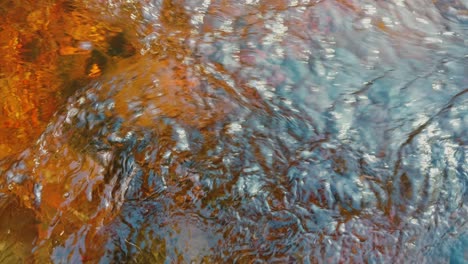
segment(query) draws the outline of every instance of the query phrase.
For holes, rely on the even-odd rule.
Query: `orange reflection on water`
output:
[[[0,2],[0,86],[0,160],[16,154],[33,145],[50,121],[53,115],[73,92],[101,75],[110,63],[135,54],[135,49],[123,36],[124,29],[108,21],[97,21],[94,13],[76,1],[65,0],[49,1],[36,1],[20,0]],[[28,181],[20,185],[8,186],[9,192],[15,194],[16,198],[0,201],[1,216],[0,221],[0,262],[27,262],[32,252],[33,243],[50,236],[49,226],[62,226],[63,232],[73,232],[89,219],[89,208],[98,204],[88,204],[73,206],[66,203],[67,193],[76,194],[91,181],[92,173],[83,178],[81,182],[70,182],[71,178],[65,174],[78,170],[89,172],[99,169],[98,165],[73,149],[66,146],[62,150],[65,156],[55,156],[54,162],[42,167],[40,172],[30,176],[43,178],[47,183],[43,187],[47,194],[42,201],[41,209],[37,211],[33,203],[34,184]],[[49,259],[48,251],[43,251],[46,255],[39,254],[36,260]],[[87,200],[84,196],[72,200],[76,204]],[[64,219],[59,221],[56,216],[59,209]],[[73,164],[79,164],[81,168],[72,168]],[[80,208],[79,212],[70,208]],[[48,241],[53,244],[55,238]]]
[[[92,12],[82,6],[78,2],[66,0],[48,1],[21,1],[3,1],[0,5],[0,47],[2,55],[0,59],[0,91],[2,95],[0,99],[0,159],[18,152],[30,145],[41,133],[54,113],[67,96],[93,78],[100,76],[104,67],[113,55],[120,55],[111,53],[110,40],[122,34],[122,28],[116,27],[105,21],[96,21]]]

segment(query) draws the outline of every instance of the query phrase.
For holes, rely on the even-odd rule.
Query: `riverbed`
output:
[[[196,0],[114,1],[55,1],[48,10],[59,9],[65,22],[67,16],[78,16],[79,24],[66,24],[65,36],[43,35],[55,23],[49,10],[27,16],[37,28],[30,28],[39,40],[19,60],[18,67],[37,67],[52,57],[60,74],[16,83],[4,76],[9,92],[30,91],[32,98],[41,91],[29,89],[29,82],[42,82],[55,89],[44,101],[55,99],[48,107],[19,93],[4,102],[4,109],[14,109],[9,102],[27,102],[31,107],[3,113],[5,119],[0,158],[0,262],[105,263],[462,263],[467,260],[468,106],[468,12],[466,3],[458,0],[434,1],[419,0],[369,1],[252,0],[232,1]]]

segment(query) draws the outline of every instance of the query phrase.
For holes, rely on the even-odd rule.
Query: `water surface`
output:
[[[458,1],[397,0],[393,1],[231,1],[161,0],[157,1],[65,1],[67,11],[88,10],[99,25],[106,25],[102,39],[71,33],[75,50],[88,50],[83,68],[86,78],[67,75],[65,80],[81,80],[60,83],[64,99],[40,136],[27,147],[0,160],[2,223],[1,227],[0,260],[24,259],[60,263],[191,263],[462,263],[466,260],[467,232],[467,134],[468,120],[467,41],[468,18],[466,2]],[[15,231],[13,222],[22,217],[27,232]]]

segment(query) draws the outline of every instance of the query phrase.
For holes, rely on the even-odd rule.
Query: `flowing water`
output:
[[[0,1],[1,13],[7,17],[0,32],[19,42],[27,30],[34,32],[17,64],[36,78],[16,85],[6,74],[18,68],[2,68],[2,89],[16,95],[3,102],[1,143],[0,178],[0,263],[34,262],[39,263],[461,263],[467,261],[468,177],[467,147],[468,109],[468,5],[464,0],[322,1],[296,0],[181,0],[89,1],[48,1],[32,10],[19,6],[20,12],[29,13],[26,22],[15,22],[15,9],[6,8],[9,1]],[[24,106],[15,112],[11,102],[28,102],[37,113]],[[19,23],[9,31],[6,24]]]

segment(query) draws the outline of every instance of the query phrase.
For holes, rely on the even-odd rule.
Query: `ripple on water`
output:
[[[460,1],[436,1],[413,0],[392,2],[322,1],[245,1],[233,7],[213,1],[87,2],[88,8],[103,11],[96,19],[125,21],[125,35],[114,34],[107,52],[112,63],[99,77],[74,93],[56,114],[37,142],[18,156],[0,160],[0,211],[5,212],[14,204],[13,218],[32,218],[38,225],[26,223],[28,234],[18,240],[33,243],[34,248],[20,248],[8,235],[0,239],[0,249],[13,245],[12,250],[37,261],[70,262],[234,262],[239,263],[340,262],[462,262],[466,245],[466,186],[467,180],[466,139],[468,91],[466,87],[463,6]],[[95,44],[90,40],[81,40],[86,49]],[[0,253],[0,260],[11,258],[8,254]]]

